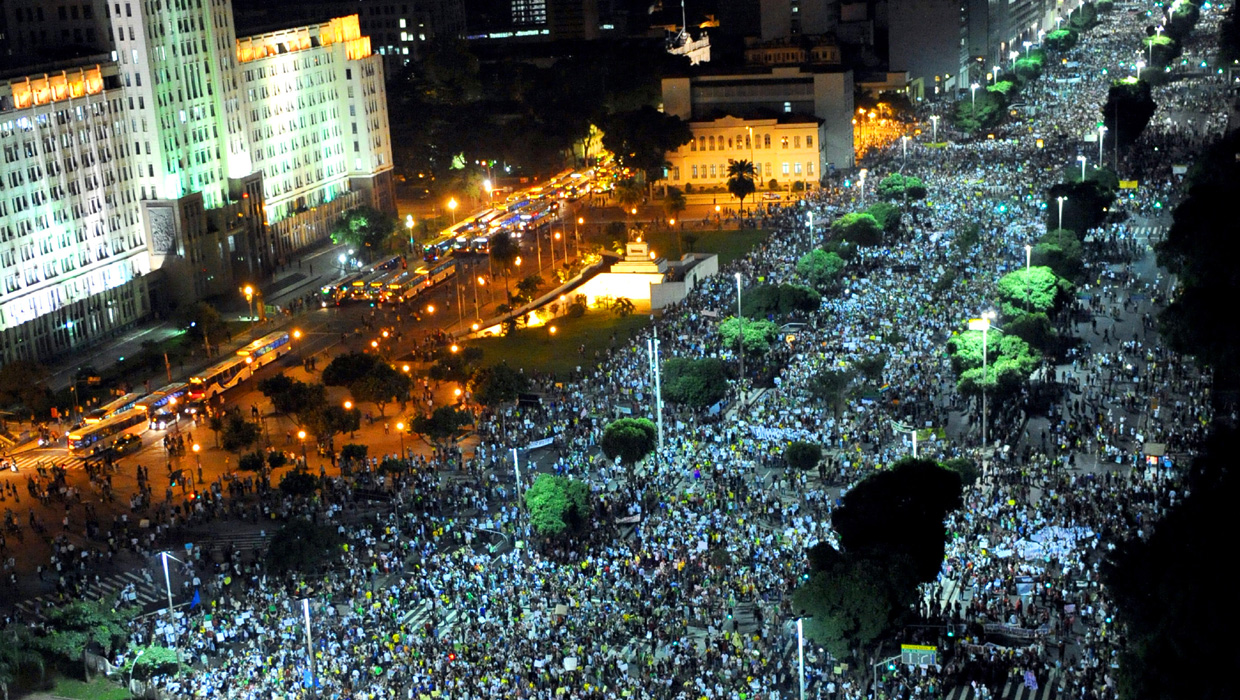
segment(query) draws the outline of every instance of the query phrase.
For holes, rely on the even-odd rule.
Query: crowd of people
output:
[[[1047,366],[1017,400],[989,408],[989,439],[981,445],[980,406],[959,396],[943,349],[950,336],[993,301],[998,277],[1024,264],[1024,249],[1044,228],[1043,193],[1071,166],[1109,85],[1099,69],[1125,70],[1144,29],[1139,19],[1115,12],[1066,56],[1081,75],[1067,101],[1058,82],[1069,70],[1053,64],[1023,97],[1038,114],[997,127],[994,138],[875,154],[869,181],[899,170],[921,176],[930,191],[925,201],[909,205],[904,235],[860,251],[838,293],[828,294],[791,343],[778,343],[761,368],[775,372],[773,387],[732,389],[730,411],[671,411],[663,447],[639,469],[620,468],[596,456],[600,434],[620,405],[645,406],[651,391],[645,338],[613,338],[613,350],[569,379],[532,376],[543,402],[483,413],[472,449],[407,458],[407,470],[351,469],[346,477],[321,473],[323,487],[308,509],[316,520],[333,525],[346,543],[338,565],[319,575],[278,574],[231,551],[218,560],[195,549],[178,573],[186,592],[199,591],[201,605],[133,622],[132,642],[175,647],[189,663],[188,672],[152,679],[172,697],[302,698],[311,679],[322,698],[674,698],[723,700],[793,697],[798,686],[791,595],[806,572],[806,548],[836,540],[829,519],[842,488],[909,453],[908,435],[891,430],[893,419],[943,436],[920,446],[924,457],[970,457],[983,465],[982,476],[965,490],[965,507],[949,516],[947,554],[938,581],[924,587],[919,613],[926,623],[912,640],[939,646],[941,664],[923,670],[894,663],[871,680],[812,650],[806,671],[812,698],[939,697],[962,685],[993,696],[1012,678],[1055,684],[1066,698],[1113,698],[1116,639],[1098,566],[1108,547],[1147,530],[1177,500],[1178,469],[1144,454],[1145,443],[1158,443],[1182,461],[1191,456],[1209,420],[1208,377],[1158,344],[1151,319],[1172,292],[1136,222],[1155,221],[1174,204],[1177,179],[1170,170],[1220,131],[1221,76],[1195,73],[1154,92],[1160,112],[1118,166],[1143,184],[1115,204],[1129,218],[1092,233],[1081,296],[1056,318],[1057,329],[1082,343],[1060,366]],[[825,188],[767,217],[774,234],[750,255],[724,267],[642,332],[659,336],[664,356],[735,358],[715,330],[720,313],[736,306],[735,272],[747,283],[798,282],[795,261],[822,241],[833,217],[859,208],[865,195],[855,186]],[[45,573],[68,595],[93,577],[92,569],[125,548],[147,556],[187,522],[216,518],[271,519],[307,513],[306,501],[248,484],[215,482],[191,502],[138,500],[134,516],[85,523],[101,547],[87,550],[58,539]],[[514,486],[509,449],[552,437],[539,467],[589,482],[597,499],[592,526],[574,540],[533,546],[515,497],[533,481],[532,468]],[[881,356],[877,395],[848,395],[840,407],[815,406],[807,397],[807,381],[824,368],[855,367]],[[829,473],[786,472],[779,456],[792,438],[817,442],[828,452]],[[355,496],[361,489],[391,494],[387,507],[362,512]],[[31,476],[29,494],[36,497],[57,482]],[[1031,410],[1034,391],[1052,392],[1048,409]],[[919,108],[924,118],[950,106],[933,99]],[[1190,40],[1185,54],[1197,62],[1207,48]],[[1190,130],[1165,116],[1199,114]],[[1217,20],[1216,11],[1204,11],[1200,36]],[[421,349],[429,357],[441,339],[433,337]],[[852,660],[866,671],[878,658]]]

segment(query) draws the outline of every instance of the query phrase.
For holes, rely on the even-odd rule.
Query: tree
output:
[[[788,284],[778,285],[759,285],[747,291],[742,300],[746,316],[756,316],[760,317],[769,315],[786,316],[796,311],[811,312],[821,308],[821,295],[815,290],[805,286]]]
[[[742,212],[744,199],[756,191],[756,175],[754,162],[747,160],[740,160],[729,163],[728,170],[727,190],[739,200]]]
[[[364,376],[350,385],[350,391],[356,401],[374,403],[379,409],[380,417],[385,417],[385,406],[394,400],[406,401],[411,385],[411,379],[405,374],[396,370],[386,363],[379,362]]]
[[[283,400],[293,389],[295,381],[282,372],[260,380],[256,385],[257,389],[272,402],[276,411],[282,414],[286,414],[295,410],[295,405],[291,407]]]
[[[282,467],[287,463],[288,459],[284,452],[276,450],[273,450],[266,453],[266,460],[268,469],[273,471]]]
[[[943,468],[956,473],[960,478],[963,486],[967,487],[972,485],[977,482],[981,475],[980,469],[977,463],[973,459],[961,457],[947,459],[940,464]]]
[[[279,485],[280,491],[286,495],[293,496],[310,496],[319,488],[319,479],[301,467],[284,475]]]
[[[520,394],[529,390],[529,380],[525,375],[503,362],[480,370],[475,373],[471,382],[471,386],[474,399],[483,406],[494,407],[516,400]]]
[[[1167,33],[1145,37],[1142,41],[1143,52],[1151,61],[1150,66],[1160,68],[1166,67],[1180,55],[1182,51],[1181,43]]]
[[[213,306],[205,302],[200,301],[193,304],[182,311],[179,317],[178,325],[193,340],[204,345],[208,358],[211,354],[211,346],[227,341],[230,337],[227,325]]]
[[[1229,65],[1240,60],[1240,15],[1236,3],[1232,2],[1229,6],[1219,24],[1218,59],[1220,65]]]
[[[519,281],[517,285],[517,297],[514,299],[520,303],[527,303],[533,301],[537,292],[544,280],[536,274],[532,274]]]
[[[636,307],[632,300],[626,297],[615,297],[611,303],[609,309],[617,318],[624,318],[630,315],[634,312]]]
[[[881,229],[885,234],[895,234],[899,231],[902,220],[902,213],[894,204],[887,202],[878,202],[866,208],[865,212],[873,217]]]
[[[617,204],[628,214],[643,202],[646,196],[645,190],[641,183],[635,178],[631,177],[623,179],[616,183],[614,196]],[[627,241],[627,231],[625,235]]]
[[[128,624],[139,611],[133,607],[119,607],[114,599],[75,600],[47,610],[44,632],[33,639],[33,647],[47,655],[71,663],[81,662],[84,652],[92,649],[110,657],[114,650],[123,646],[128,636]]]
[[[347,409],[339,405],[326,403],[299,416],[307,430],[317,438],[319,442],[332,442],[337,434],[356,431],[360,423],[360,412],[358,408]]]
[[[14,684],[22,673],[35,671],[42,677],[45,672],[45,660],[35,647],[34,636],[28,626],[13,624],[0,630],[0,688],[5,700],[9,700],[9,687]]]
[[[384,248],[388,238],[397,230],[398,221],[392,214],[380,211],[368,206],[362,206],[345,213],[338,222],[332,233],[333,242],[338,245],[349,245],[359,252],[366,251],[368,259],[375,252]]]
[[[1049,188],[1046,199],[1046,225],[1048,231],[1058,228],[1070,230],[1081,236],[1092,228],[1100,226],[1105,222],[1107,208],[1114,199],[1114,194],[1106,189],[1097,182],[1088,180],[1084,182],[1059,183]],[[1062,226],[1059,225],[1059,197],[1064,197],[1062,212]]]
[[[1045,36],[1044,41],[1048,48],[1057,51],[1065,51],[1075,46],[1079,38],[1079,32],[1071,28],[1055,29]]]
[[[932,582],[939,572],[944,557],[946,537],[945,516],[962,505],[962,483],[959,475],[943,468],[933,460],[905,458],[861,481],[843,496],[841,505],[832,514],[832,523],[845,553],[877,557],[898,553],[908,557],[917,583]]]
[[[657,428],[654,423],[645,418],[620,418],[605,426],[600,446],[603,452],[608,458],[629,466],[635,465],[654,450],[657,445]]]
[[[136,679],[145,680],[157,675],[175,672],[180,663],[178,652],[174,649],[157,645],[142,647],[140,655],[136,654],[127,657],[125,663],[120,667],[120,672]]]
[[[556,537],[566,533],[580,532],[588,523],[593,511],[589,488],[584,482],[564,477],[541,473],[531,486],[525,491],[524,498],[532,531],[543,537]]]
[[[806,636],[824,646],[838,659],[848,658],[853,652],[859,658],[866,658],[878,642],[896,630],[908,615],[917,598],[917,584],[911,573],[911,564],[897,555],[882,555],[874,557],[842,555],[824,543],[818,551],[822,569],[812,574],[809,581],[794,592],[792,600],[797,616],[805,618],[804,631]]]
[[[373,355],[362,353],[349,353],[335,356],[321,373],[321,382],[327,386],[348,386],[364,377],[372,371],[376,365],[382,362]]]
[[[957,101],[953,112],[952,121],[956,128],[970,134],[993,127],[1001,122],[1006,113],[1007,105],[1001,93],[986,90],[974,91],[972,95]]]
[[[924,199],[927,194],[927,189],[922,180],[914,176],[906,176],[900,173],[892,173],[884,178],[878,185],[877,194],[880,198],[890,200]]]
[[[463,427],[473,422],[473,416],[468,410],[459,410],[451,406],[441,406],[429,415],[419,415],[410,422],[410,428],[413,433],[421,435],[437,447],[444,447],[453,442],[459,430]]]
[[[810,396],[816,400],[827,402],[832,408],[833,412],[837,415],[844,400],[845,393],[852,383],[854,379],[853,373],[843,370],[820,369],[811,376],[806,386]]]
[[[1031,347],[1042,353],[1049,351],[1055,343],[1057,334],[1048,317],[1045,313],[1036,312],[1022,314],[1007,322],[1005,326],[1006,332],[1022,339]]]
[[[1104,146],[1114,150],[1117,137],[1119,146],[1126,147],[1134,143],[1152,118],[1156,108],[1148,81],[1132,78],[1125,78],[1111,83],[1106,101],[1102,108],[1102,118],[1107,130],[1104,134]]]
[[[983,333],[979,331],[967,331],[954,336],[948,342],[948,350],[954,370],[958,376],[957,391],[968,394],[976,394],[983,390],[1012,392],[1025,382],[1041,360],[1041,354],[1035,351],[1022,339],[1012,334],[1004,334],[993,326],[990,333],[995,336],[986,343],[986,368],[984,377],[982,372],[983,352]]]
[[[509,288],[509,271],[515,265],[515,261],[520,257],[520,244],[513,239],[507,231],[500,231],[492,236],[490,240],[490,250],[489,254],[491,262],[501,270],[505,280],[505,288],[506,296],[511,297],[511,292]]]
[[[662,390],[664,399],[671,402],[682,404],[698,409],[704,409],[717,403],[726,396],[728,372],[726,365],[722,360],[715,358],[689,359],[677,357],[668,359],[663,362]]]
[[[687,201],[682,190],[676,187],[669,187],[666,195],[663,201],[663,207],[665,215],[672,220],[679,218],[680,213],[684,211],[687,207]]]
[[[266,460],[263,453],[259,451],[255,451],[240,456],[238,460],[238,469],[242,471],[247,471],[261,473],[264,469],[266,464]]]
[[[1041,266],[1032,266],[1028,268],[1021,268],[1006,274],[998,280],[996,291],[1003,315],[1009,318],[1015,318],[1027,313],[1035,312],[1044,314],[1056,309],[1062,297],[1061,281],[1049,267]]]
[[[258,424],[245,419],[240,412],[234,410],[226,416],[221,434],[221,442],[224,449],[237,454],[255,444],[261,438],[261,429]]]
[[[368,446],[364,444],[351,444],[343,445],[341,451],[341,459],[350,462],[359,462],[365,459],[368,453]]]
[[[801,441],[792,441],[784,450],[784,460],[790,468],[803,471],[811,469],[817,466],[822,458],[822,448],[818,444]]]
[[[859,213],[853,212],[840,217],[831,224],[831,232],[833,236],[842,239],[859,246],[868,246],[879,245],[882,240],[882,228],[874,216],[868,213]]]
[[[746,319],[740,320],[735,317],[728,317],[718,323],[718,329],[724,346],[735,350],[740,344],[737,339],[743,334],[743,347],[746,353],[753,355],[763,354],[769,351],[771,343],[779,337],[779,326],[767,319]]]
[[[344,542],[343,536],[337,532],[337,526],[317,524],[303,518],[296,518],[289,521],[276,532],[269,546],[266,562],[271,571],[277,574],[284,574],[295,571],[300,572],[313,572],[325,567],[338,560],[342,552],[341,546]]]
[[[832,288],[837,284],[846,262],[839,254],[815,248],[800,258],[796,265],[796,272],[812,286],[821,291]]]
[[[1082,269],[1083,259],[1083,249],[1079,239],[1073,231],[1065,229],[1056,229],[1044,234],[1033,247],[1030,260],[1032,264],[1051,268],[1058,277],[1070,280],[1078,279]]]
[[[603,146],[614,155],[619,165],[643,174],[649,184],[661,179],[667,166],[666,153],[689,143],[693,136],[688,124],[678,117],[666,114],[648,105],[644,105],[636,110],[614,113],[604,123]]]

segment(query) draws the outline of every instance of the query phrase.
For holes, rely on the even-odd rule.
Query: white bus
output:
[[[96,424],[134,407],[142,395],[137,393],[129,393],[88,412],[83,418],[83,422],[88,425]]]
[[[101,453],[110,448],[117,439],[124,435],[139,435],[148,429],[148,416],[145,408],[135,407],[100,422],[82,427],[70,433],[68,437],[68,448],[70,453],[76,456],[89,456]]]
[[[247,358],[246,362],[255,370],[268,364],[288,353],[291,349],[289,332],[282,331],[266,335],[246,345],[236,353],[239,357]]]
[[[190,377],[189,397],[194,400],[210,399],[222,392],[236,385],[250,374],[246,371],[249,367],[248,358],[239,356],[229,358],[205,370],[201,374]]]

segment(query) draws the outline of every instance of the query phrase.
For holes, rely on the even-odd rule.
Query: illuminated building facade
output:
[[[708,121],[689,121],[694,140],[676,150],[666,153],[669,164],[668,181],[674,185],[682,187],[687,183],[696,187],[725,185],[729,177],[728,168],[733,161],[749,161],[754,163],[759,186],[766,187],[771,180],[776,180],[782,188],[797,182],[810,186],[816,185],[824,174],[826,145],[824,141],[825,131],[821,120],[811,116],[788,115],[778,118],[761,118],[742,119],[730,116]]]
[[[381,56],[373,53],[355,15],[259,36],[236,38],[229,0],[132,0],[95,5],[109,21],[110,61],[65,70],[30,70],[0,81],[0,139],[8,155],[0,173],[0,269],[6,281],[0,301],[0,363],[19,358],[45,360],[94,342],[157,310],[169,310],[193,300],[234,290],[239,283],[260,281],[303,248],[325,238],[341,213],[362,204],[393,210],[391,154]]]

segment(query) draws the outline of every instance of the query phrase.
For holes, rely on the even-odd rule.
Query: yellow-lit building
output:
[[[749,161],[755,164],[755,170],[760,186],[765,187],[774,179],[781,189],[799,181],[811,186],[820,180],[826,166],[823,121],[811,116],[785,113],[777,118],[745,119],[729,116],[707,121],[691,121],[689,125],[694,137],[691,142],[666,155],[669,163],[668,180],[674,187],[726,185],[730,164],[736,161]]]

